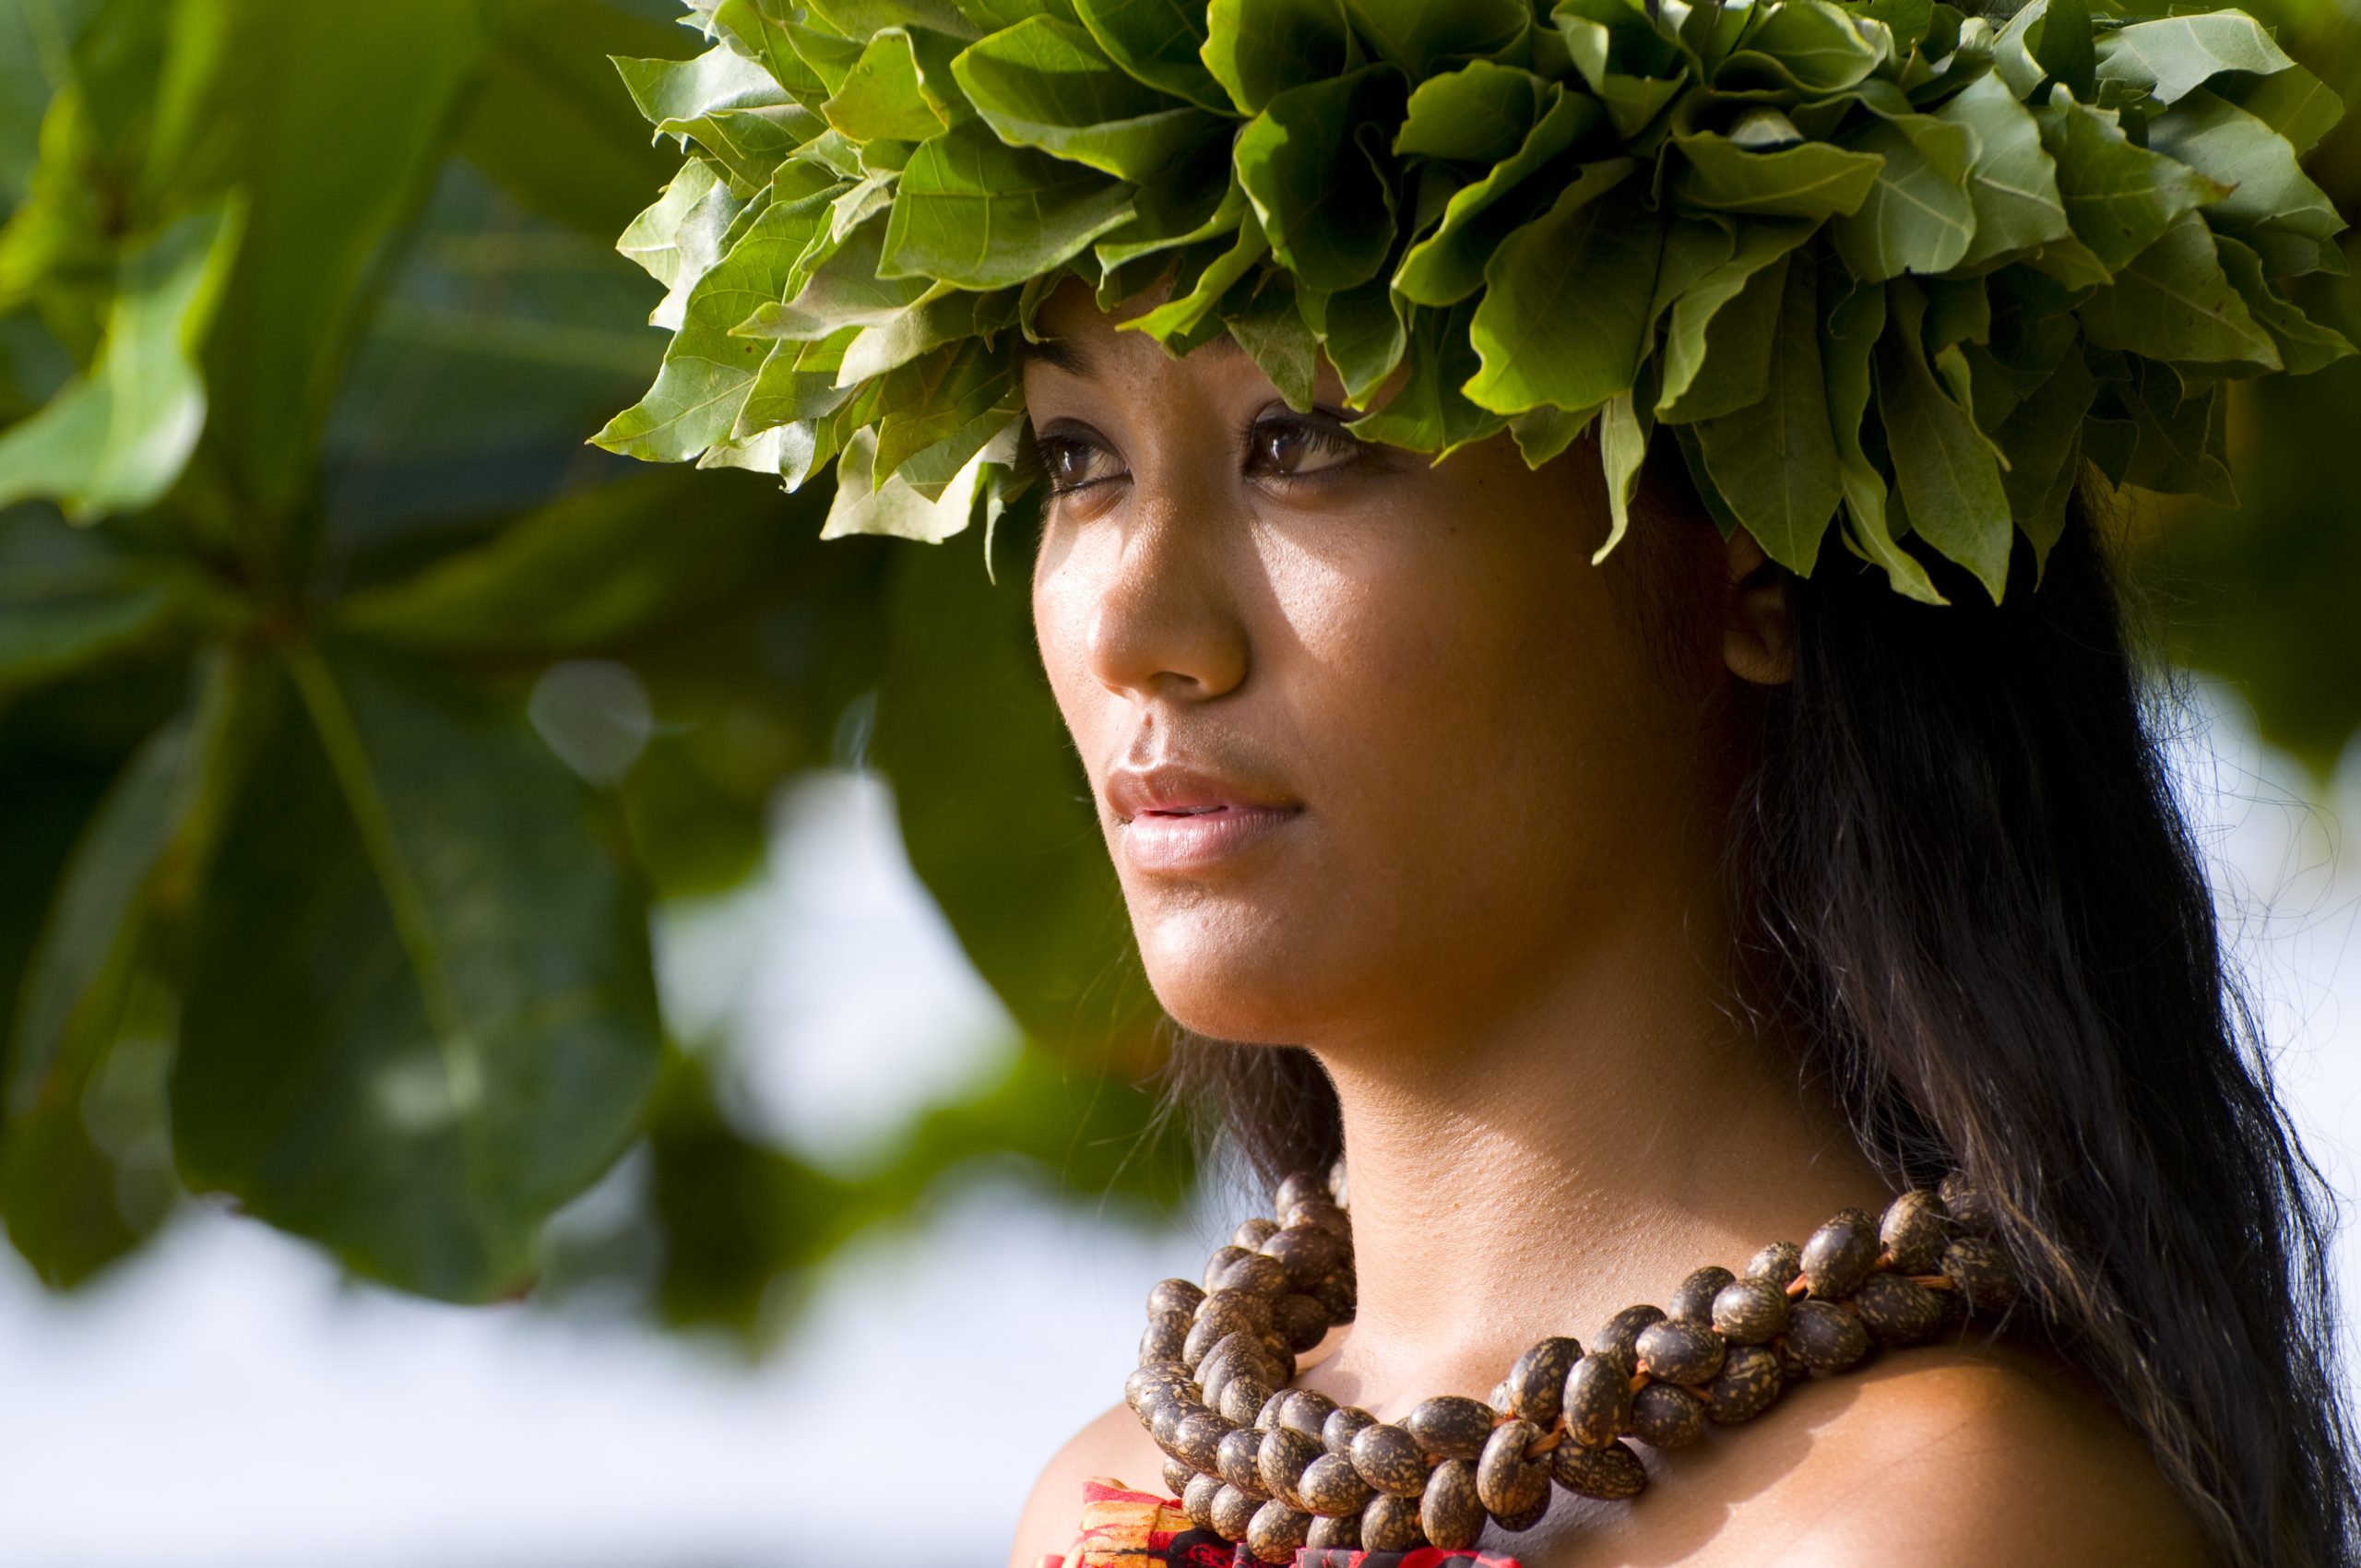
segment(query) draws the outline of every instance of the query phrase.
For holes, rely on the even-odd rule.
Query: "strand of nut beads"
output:
[[[1250,1218],[1211,1260],[1202,1285],[1169,1278],[1151,1290],[1138,1367],[1125,1383],[1126,1400],[1167,1457],[1163,1477],[1192,1521],[1270,1564],[1288,1564],[1301,1547],[1394,1551],[1473,1547],[1488,1519],[1514,1533],[1545,1517],[1558,1487],[1590,1499],[1630,1499],[1643,1489],[1648,1474],[1626,1438],[1668,1451],[1698,1443],[1712,1425],[1743,1422],[1765,1411],[1793,1380],[1840,1373],[1880,1348],[1918,1343],[1956,1329],[1971,1313],[2004,1312],[2016,1299],[2019,1282],[1982,1196],[1959,1174],[1893,1198],[1880,1218],[1846,1208],[1797,1244],[1777,1241],[1758,1251],[1741,1276],[1714,1265],[1690,1273],[1665,1307],[1636,1305],[1615,1314],[1586,1348],[1572,1337],[1548,1337],[1524,1352],[1486,1402],[1453,1395],[1424,1399],[1396,1425],[1291,1384],[1299,1355],[1356,1313],[1351,1230],[1342,1162],[1325,1179],[1299,1172],[1280,1184],[1275,1218]]]

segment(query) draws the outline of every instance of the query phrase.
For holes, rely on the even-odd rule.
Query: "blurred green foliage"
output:
[[[670,175],[605,57],[694,53],[663,0],[0,0],[0,1205],[11,1242],[53,1286],[72,1288],[138,1245],[190,1192],[221,1194],[374,1278],[457,1300],[624,1284],[666,1321],[763,1335],[848,1239],[922,1216],[946,1173],[997,1160],[1085,1199],[1169,1204],[1190,1178],[1185,1152],[1147,1136],[1151,1019],[1081,779],[1035,666],[1021,580],[1025,529],[1003,529],[997,588],[967,542],[817,541],[826,486],[791,498],[747,473],[638,469],[582,444],[652,375],[665,335],[640,327],[656,291],[610,244]],[[891,782],[911,861],[1025,1035],[1003,1079],[921,1110],[849,1170],[819,1167],[742,1124],[713,1042],[667,1039],[650,971],[650,905],[733,887],[762,863],[767,806],[799,771],[844,762],[852,731]],[[2175,600],[2187,656],[2245,683],[2272,738],[2323,762],[2361,726],[2360,361],[2316,377],[2249,390],[2235,415],[2245,509],[2159,512],[2139,532],[2141,567]],[[2361,77],[2353,18],[2327,0],[2260,6],[2292,52],[2351,97]],[[2361,119],[2347,119],[2312,163],[2348,217],[2361,207]],[[613,1205],[587,1228],[546,1222],[634,1148]],[[2348,279],[2315,279],[2306,307],[2354,334],[2361,301]]]
[[[1034,670],[1022,592],[991,587],[976,554],[817,540],[826,492],[792,499],[749,475],[642,469],[582,444],[653,373],[664,335],[637,326],[655,300],[611,240],[670,174],[606,58],[694,53],[670,7],[547,0],[0,0],[0,995],[6,998],[0,1198],[10,1241],[49,1283],[71,1288],[138,1244],[188,1192],[220,1194],[379,1280],[458,1301],[632,1278],[666,1319],[759,1334],[848,1238],[919,1212],[945,1172],[995,1156],[1078,1195],[1169,1204],[1188,1179],[1185,1154],[1144,1136],[1148,1025],[1082,783]],[[818,1169],[732,1122],[709,1042],[666,1039],[649,962],[650,903],[731,887],[762,863],[768,804],[798,771],[843,761],[838,732],[871,714],[915,860],[1026,1035],[1003,1080],[920,1111],[848,1174]],[[636,1145],[645,1150],[603,1247],[546,1241],[545,1223]]]

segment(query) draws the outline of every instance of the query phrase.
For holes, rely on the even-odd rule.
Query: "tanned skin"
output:
[[[1666,1295],[1690,1269],[1802,1236],[1843,1206],[1880,1207],[1888,1192],[1781,1042],[1741,1028],[1727,1009],[1722,822],[1744,764],[1742,715],[1791,670],[1785,592],[1750,539],[1671,519],[1645,556],[1629,541],[1594,566],[1609,513],[1588,444],[1533,471],[1504,434],[1444,458],[1358,445],[1341,431],[1342,385],[1323,363],[1311,417],[1292,413],[1257,364],[1225,338],[1175,360],[1068,282],[1041,313],[1051,352],[1027,362],[1023,388],[1053,486],[1032,588],[1039,650],[1094,793],[1153,989],[1181,1025],[1216,1039],[1308,1046],[1336,1082],[1349,1151],[1360,1309],[1300,1383],[1392,1420],[1434,1393],[1484,1396],[1525,1347]],[[1636,1503],[1585,1504],[1561,1494],[1541,1529],[1483,1543],[1534,1568],[1643,1565],[1966,1568],[2194,1568],[2207,1561],[2192,1519],[2098,1388],[2035,1348],[2007,1340],[1896,1352],[1857,1372],[1793,1388],[1769,1414],[1679,1455],[1647,1454],[1653,1484]],[[1050,1463],[1022,1516],[1010,1568],[1070,1546],[1086,1477],[1160,1490],[1160,1455],[1121,1406],[1088,1425]],[[1236,801],[1251,831],[1228,851],[1177,866],[1142,848],[1157,827],[1119,803],[1125,769],[1194,767],[1197,793]]]

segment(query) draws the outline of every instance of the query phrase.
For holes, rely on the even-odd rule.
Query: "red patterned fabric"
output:
[[[1065,1555],[1045,1554],[1038,1568],[1287,1568],[1259,1562],[1241,1543],[1232,1543],[1192,1524],[1176,1500],[1130,1490],[1115,1479],[1101,1478],[1085,1482],[1082,1519],[1074,1543]],[[1292,1568],[1520,1568],[1513,1559],[1476,1552],[1425,1547],[1403,1553],[1333,1549],[1298,1550]]]

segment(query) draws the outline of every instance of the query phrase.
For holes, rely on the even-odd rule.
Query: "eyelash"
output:
[[[1299,436],[1317,453],[1349,451],[1352,455],[1345,464],[1303,474],[1272,470],[1264,477],[1282,482],[1312,482],[1364,467],[1371,459],[1374,448],[1346,433],[1336,422],[1338,416],[1321,418],[1290,413],[1283,415],[1258,414],[1248,421],[1240,434],[1241,442],[1252,454],[1271,433],[1285,433]],[[1107,450],[1097,441],[1059,434],[1035,434],[1035,461],[1044,477],[1055,473],[1054,458],[1061,452],[1073,449]],[[1076,493],[1126,475],[1114,473],[1061,487],[1052,478],[1047,481],[1047,494],[1053,499]]]

